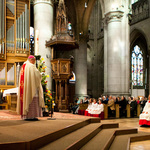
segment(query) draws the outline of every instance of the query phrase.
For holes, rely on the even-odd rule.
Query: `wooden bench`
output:
[[[79,104],[79,110],[86,110],[88,106],[88,104]]]
[[[104,119],[108,119],[108,105],[107,104],[103,104],[104,106]],[[115,106],[116,110],[115,108],[116,114],[116,118],[120,118],[120,108],[119,104],[115,104]],[[127,118],[130,118],[131,117],[130,110],[130,104],[127,104],[126,107],[127,114]],[[80,104],[79,107],[80,105],[79,110],[86,110],[88,106],[88,104]],[[140,104],[138,104],[137,107],[137,117],[139,117],[140,113]]]

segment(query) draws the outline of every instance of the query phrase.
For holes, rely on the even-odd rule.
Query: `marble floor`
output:
[[[140,120],[137,118],[126,118],[124,119],[118,119],[106,120],[102,120],[102,123],[108,123],[106,122],[115,123],[119,123],[119,126],[122,127],[132,127],[132,128],[134,127],[138,129],[138,131],[146,132],[150,133],[150,127],[140,127],[138,121]],[[130,144],[130,150],[150,150],[150,140],[145,141],[135,142],[134,142]]]
[[[150,150],[150,140],[145,141],[135,142],[131,143],[130,148],[130,150]]]

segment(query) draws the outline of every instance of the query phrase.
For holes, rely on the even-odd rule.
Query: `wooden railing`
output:
[[[116,107],[115,112],[116,116],[114,117],[119,118],[120,118],[120,108],[119,104],[115,104],[115,109]],[[104,106],[104,118],[107,119],[108,117],[108,105],[107,104],[103,104]],[[127,104],[126,106],[127,118],[130,118],[131,117],[130,110],[130,104]],[[80,104],[79,110],[86,110],[88,106],[88,104]],[[139,117],[140,113],[140,104],[137,104],[137,115],[136,113],[137,117]]]

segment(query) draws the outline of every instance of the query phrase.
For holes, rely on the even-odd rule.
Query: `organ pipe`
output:
[[[5,49],[4,43],[5,31],[4,33],[5,27],[5,2],[6,1],[2,0],[2,2],[0,2],[0,54],[4,54],[4,47]]]
[[[20,15],[16,21],[16,48],[24,51],[24,50],[28,51],[29,49],[29,11],[27,7],[27,4],[25,4],[25,12],[24,12]]]

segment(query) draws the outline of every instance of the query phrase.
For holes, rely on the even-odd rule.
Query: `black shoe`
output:
[[[25,119],[25,121],[38,121],[38,118],[33,118],[31,119]]]

